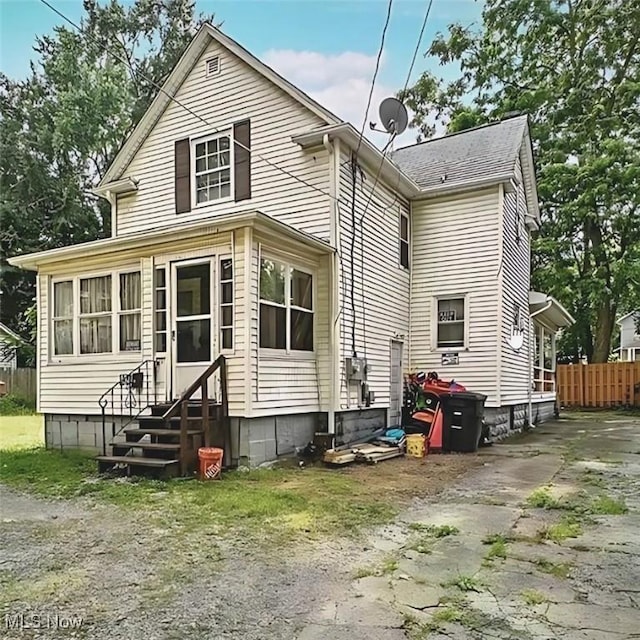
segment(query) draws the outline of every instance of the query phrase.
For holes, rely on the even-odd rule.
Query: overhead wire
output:
[[[95,44],[105,52],[109,54],[127,66],[131,72],[144,79],[157,89],[170,100],[194,117],[209,127],[213,129],[212,134],[219,134],[221,131],[196,112],[165,90],[164,87],[132,65],[129,60],[104,46],[72,20],[46,0],[39,1],[46,6],[81,33],[89,40]],[[272,167],[310,188],[326,196],[339,202],[339,198],[296,175],[283,167],[260,154],[254,151],[249,147],[235,140],[234,144],[243,149]]]
[[[367,327],[367,321],[365,292],[364,247],[364,232],[365,218],[374,196],[389,149],[393,152],[393,147],[397,134],[396,132],[392,132],[386,144],[383,148],[381,158],[364,208],[358,219],[358,224],[360,236],[360,256],[362,323],[363,337],[366,336]],[[433,0],[429,0],[422,23],[401,94],[403,97],[406,91],[413,71],[424,33],[430,14],[433,3]],[[390,205],[383,209],[387,210],[394,206],[398,198],[399,183],[401,179],[401,174],[398,168],[398,176],[394,192],[394,198]],[[363,338],[364,347],[364,357],[367,358],[367,342],[366,337]],[[363,128],[361,136],[365,133]]]

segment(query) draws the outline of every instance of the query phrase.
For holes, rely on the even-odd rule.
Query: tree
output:
[[[91,190],[104,174],[124,140],[143,115],[153,98],[202,22],[214,17],[196,17],[193,0],[140,0],[125,6],[114,0],[102,5],[95,0],[85,0],[81,32],[65,26],[55,27],[54,35],[37,38],[35,47],[38,57],[27,80],[13,81],[0,73],[0,267],[1,321],[18,331],[22,316],[32,304],[35,291],[34,275],[11,267],[6,260],[8,256],[63,246],[107,236],[110,232],[110,213],[108,203],[96,197]]]
[[[445,64],[454,63],[460,65],[460,78],[448,83],[426,71],[403,97],[414,113],[413,124],[427,137],[434,134],[434,118],[455,131],[517,113],[529,114],[538,170],[538,186],[543,224],[533,246],[533,285],[558,297],[573,314],[577,323],[565,333],[562,345],[577,354],[578,349],[593,362],[607,362],[617,315],[635,308],[640,292],[640,0],[487,0],[479,31],[459,24],[451,25],[446,35],[438,34],[427,53]]]

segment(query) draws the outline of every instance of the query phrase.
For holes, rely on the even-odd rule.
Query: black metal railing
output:
[[[107,424],[107,416],[111,417],[111,439],[115,438],[123,429],[134,421],[149,407],[157,404],[156,375],[158,360],[150,359],[144,361],[130,371],[120,375],[118,381],[102,394],[98,401],[101,410],[102,420],[103,455],[106,455],[107,440],[106,436]],[[116,420],[117,416],[122,420],[120,428],[116,430]]]

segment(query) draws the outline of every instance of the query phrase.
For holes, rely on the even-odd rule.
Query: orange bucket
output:
[[[224,451],[223,449],[211,447],[198,448],[198,454],[200,465],[200,476],[202,480],[208,480],[219,479],[221,475],[222,466]]]

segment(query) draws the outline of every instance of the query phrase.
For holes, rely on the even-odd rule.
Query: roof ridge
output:
[[[459,135],[482,129],[484,129],[499,125],[513,120],[528,119],[527,114],[523,114],[511,117],[479,125],[469,128],[449,133],[446,133],[442,136],[436,137],[399,148],[394,151],[394,154],[404,150],[428,144],[428,143],[450,139]]]

